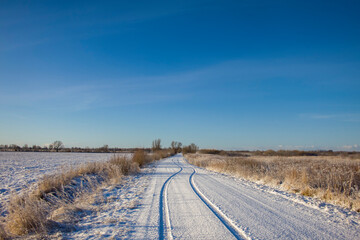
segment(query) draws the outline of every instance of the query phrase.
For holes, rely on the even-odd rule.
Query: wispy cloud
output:
[[[343,149],[348,150],[355,150],[359,149],[359,145],[357,144],[353,144],[355,145],[346,145],[342,146]]]
[[[96,101],[99,96],[96,93],[97,90],[102,88],[102,86],[90,85],[80,85],[76,86],[61,87],[61,86],[43,87],[12,89],[5,89],[2,91],[0,91],[0,105],[7,106],[39,107],[47,109],[52,108],[54,109],[59,108],[80,109],[84,109],[89,107],[92,103]]]
[[[69,86],[65,87],[43,86],[40,88],[6,89],[0,90],[0,106],[7,107],[16,107],[37,108],[45,110],[82,111],[96,108],[150,104],[162,102],[180,101],[189,97],[190,93],[173,92],[169,91],[172,85],[165,86],[163,90],[159,90],[162,81],[160,76],[158,84],[150,82],[143,82],[145,79],[137,79],[137,81],[125,81],[122,83],[103,83],[84,85]]]
[[[347,122],[360,122],[360,113],[341,113],[337,114],[299,114],[300,117],[303,118],[311,119],[316,120],[331,120]]]
[[[66,79],[68,86],[36,86],[28,88],[22,87],[3,87],[0,91],[0,105],[15,106],[31,106],[42,105],[52,109],[58,107],[72,109],[76,111],[86,109],[111,106],[119,106],[139,104],[148,104],[156,102],[177,101],[189,99],[193,96],[197,96],[201,93],[208,91],[205,95],[209,98],[213,98],[221,90],[215,86],[223,87],[227,85],[251,82],[261,80],[257,84],[263,83],[266,85],[267,79],[274,77],[285,76],[290,77],[295,74],[289,70],[284,72],[284,69],[307,69],[306,64],[294,62],[286,62],[282,60],[255,61],[236,60],[222,62],[187,71],[184,71],[167,74],[151,75],[127,77],[120,77],[114,76],[109,79],[94,79],[89,83],[78,83],[75,78],[73,83]],[[360,121],[360,114],[355,113],[351,114],[330,114],[309,113],[305,114],[300,114],[300,117],[317,120],[328,120],[332,119],[340,121]],[[247,87],[243,88],[237,87],[234,93],[227,91],[227,97],[231,94],[236,94],[236,97],[260,94],[269,94],[267,90],[251,85],[250,89]],[[211,86],[207,91],[206,86]],[[61,78],[58,82],[62,82]]]

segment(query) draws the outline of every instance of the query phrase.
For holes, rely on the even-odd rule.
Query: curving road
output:
[[[233,178],[203,170],[187,163],[183,156],[179,154],[173,157],[165,159],[159,162],[154,173],[150,177],[150,182],[136,216],[134,229],[129,239],[360,239],[360,228],[356,222],[350,221],[344,221],[326,212],[297,203],[290,199],[260,190],[245,182],[236,180]]]

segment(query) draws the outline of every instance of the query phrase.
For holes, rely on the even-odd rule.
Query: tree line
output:
[[[47,146],[31,145],[25,144],[21,146],[14,144],[4,145],[0,145],[0,151],[5,151],[28,152],[85,152],[112,153],[129,152],[133,152],[141,148],[122,148],[114,147],[116,148],[111,148],[106,144],[101,147],[93,148],[87,147],[83,148],[79,147],[65,147],[62,141],[57,140]],[[195,153],[200,148],[196,144],[192,143],[189,145],[183,146],[181,142],[176,141],[172,141],[168,148],[163,148],[161,144],[161,139],[155,139],[152,143],[152,148],[142,148],[147,152],[154,152],[166,149],[168,150],[170,149],[174,154],[182,152],[185,153]]]
[[[177,153],[183,152],[184,153],[195,153],[199,148],[196,144],[192,143],[191,144],[187,146],[183,146],[181,142],[176,141],[172,141],[169,148],[176,154]],[[162,149],[161,143],[161,139],[155,139],[152,143],[152,150],[153,152],[158,151]]]

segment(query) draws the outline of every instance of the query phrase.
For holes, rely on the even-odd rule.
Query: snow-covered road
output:
[[[302,204],[282,195],[264,191],[245,181],[239,180],[220,174],[213,173],[188,164],[181,154],[161,161],[157,165],[156,170],[151,174],[148,186],[138,210],[133,217],[134,223],[129,239],[360,239],[360,229],[358,222],[338,216],[334,213]]]

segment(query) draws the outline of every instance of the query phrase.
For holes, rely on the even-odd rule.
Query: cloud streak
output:
[[[110,79],[104,79],[92,80],[91,83],[87,83],[72,85],[73,83],[69,81],[69,86],[47,86],[39,85],[31,87],[5,87],[0,90],[0,105],[7,106],[35,106],[39,104],[43,105],[80,110],[105,106],[120,106],[140,104],[148,104],[157,102],[176,101],[189,99],[193,96],[197,96],[205,91],[212,91],[206,93],[201,97],[211,97],[216,96],[221,89],[214,86],[224,86],[224,82],[229,85],[243,83],[251,83],[255,81],[256,85],[250,85],[250,88],[239,88],[237,92],[232,93],[228,91],[227,95],[234,94],[237,98],[240,90],[242,98],[250,95],[273,94],[263,87],[254,87],[258,84],[262,84],[266,86],[269,79],[279,77],[291,79],[297,79],[296,73],[314,71],[314,69],[322,69],[319,65],[315,68],[312,64],[293,61],[288,61],[278,60],[249,61],[241,60],[227,61],[210,65],[190,71],[184,71],[170,74],[147,76],[119,77],[114,76]],[[349,114],[300,114],[300,117],[317,120],[326,120],[351,121],[356,122],[360,121],[360,114],[355,113]],[[313,84],[313,81],[307,81],[304,74],[302,81],[309,85]],[[213,86],[210,90],[205,89],[208,86]],[[172,93],[176,90],[176,94]],[[62,82],[62,79],[57,80]]]
[[[346,122],[360,122],[360,113],[340,113],[338,114],[300,114],[298,115],[302,118],[317,120],[330,120]]]

